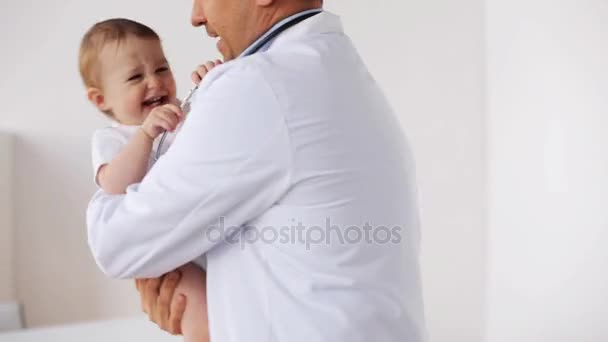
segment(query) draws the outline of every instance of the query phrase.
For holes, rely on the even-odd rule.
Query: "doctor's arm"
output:
[[[193,260],[224,241],[220,237],[230,233],[231,227],[240,227],[272,206],[288,190],[291,166],[289,137],[281,109],[271,88],[255,70],[239,70],[231,69],[217,79],[205,82],[197,95],[188,118],[171,148],[139,184],[129,187],[125,195],[111,195],[102,191],[96,193],[89,204],[87,218],[89,246],[98,265],[107,275],[117,278],[155,278]]]

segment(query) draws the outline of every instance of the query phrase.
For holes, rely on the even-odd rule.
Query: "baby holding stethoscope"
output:
[[[140,182],[154,163],[156,156],[168,148],[181,124],[185,114],[176,97],[176,84],[171,70],[164,54],[159,36],[149,27],[128,19],[111,19],[96,24],[88,30],[82,40],[79,55],[80,73],[86,88],[88,100],[113,121],[113,125],[96,131],[92,140],[92,157],[96,184],[107,193],[124,194],[129,185]],[[173,300],[186,300],[186,307],[180,324],[185,341],[209,341],[206,304],[206,275],[203,269],[193,262],[180,267],[181,278]],[[191,77],[197,86],[209,71],[222,62],[216,61],[199,66]],[[167,135],[159,146],[160,137],[166,131]]]

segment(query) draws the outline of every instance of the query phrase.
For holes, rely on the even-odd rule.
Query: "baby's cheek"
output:
[[[142,103],[145,99],[145,93],[143,90],[137,89],[133,89],[127,93],[127,104],[131,110],[141,110],[142,106]]]
[[[175,80],[171,77],[170,81],[169,82],[168,90],[170,98],[172,98],[174,101],[176,97],[176,85]]]

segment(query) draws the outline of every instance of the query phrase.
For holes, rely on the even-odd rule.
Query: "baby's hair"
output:
[[[153,39],[160,40],[159,35],[147,26],[129,19],[119,18],[115,18],[96,23],[88,30],[82,39],[79,52],[79,64],[80,74],[86,88],[99,87],[99,77],[98,73],[99,55],[104,47],[108,44],[113,43],[120,43],[130,36],[146,39]]]

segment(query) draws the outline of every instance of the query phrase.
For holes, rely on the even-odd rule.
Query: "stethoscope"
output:
[[[239,57],[240,58],[250,56],[258,52],[271,41],[283,32],[305,20],[314,16],[322,12],[320,9],[316,11],[311,11],[296,17],[277,26],[272,29],[263,36],[253,45],[244,51]],[[198,84],[190,90],[180,106],[181,110],[184,111],[189,105],[192,98],[198,88]],[[165,131],[162,136],[157,147],[156,155],[154,157],[154,161],[158,160],[162,154],[162,146],[169,132]]]

